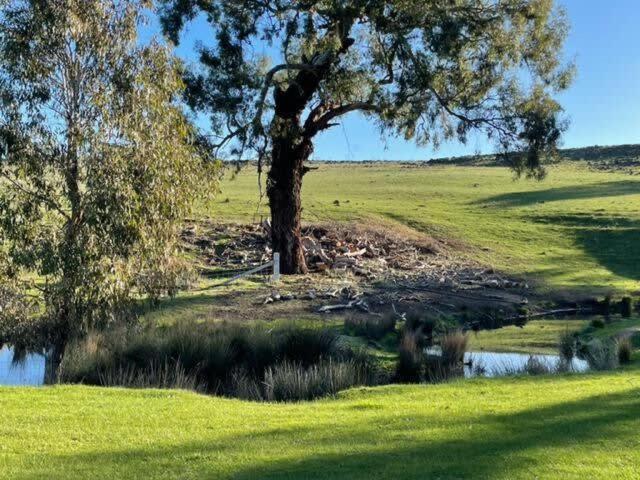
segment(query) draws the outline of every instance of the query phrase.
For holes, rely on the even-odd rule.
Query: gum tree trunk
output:
[[[286,274],[299,274],[308,273],[301,241],[301,197],[302,179],[309,169],[304,165],[313,152],[313,137],[319,130],[313,123],[302,125],[301,118],[305,109],[319,88],[321,81],[329,75],[331,66],[338,56],[344,54],[355,41],[347,36],[354,19],[350,19],[342,28],[344,33],[341,39],[342,46],[337,53],[319,54],[309,59],[310,68],[300,70],[293,81],[284,89],[274,88],[274,117],[271,127],[272,151],[271,166],[268,177],[267,189],[272,219],[272,246],[275,252],[279,252],[281,256],[281,273]]]
[[[300,136],[298,123],[296,119],[275,118],[274,123],[273,148],[271,166],[268,176],[268,185],[267,190],[270,206],[272,222],[272,249],[281,254],[281,273],[286,274],[301,274],[308,273],[301,240],[301,193],[303,177],[307,170],[304,164],[311,154],[312,146],[310,142]]]

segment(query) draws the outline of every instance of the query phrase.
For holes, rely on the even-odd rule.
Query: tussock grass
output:
[[[442,353],[442,359],[445,364],[450,366],[457,365],[462,363],[469,344],[469,338],[467,334],[461,331],[456,331],[445,334],[442,338],[440,342]]]
[[[618,360],[620,364],[626,365],[631,363],[634,349],[633,344],[631,338],[624,338],[617,341],[617,348]]]
[[[61,381],[68,383],[82,383],[105,386],[149,387],[190,389],[209,393],[255,400],[274,398],[281,400],[295,400],[308,399],[310,393],[319,396],[335,393],[341,385],[351,386],[363,383],[363,371],[369,372],[373,368],[366,355],[354,351],[338,342],[338,335],[332,330],[287,326],[271,330],[263,326],[248,326],[180,323],[172,327],[147,329],[139,332],[112,332],[102,335],[92,334],[85,341],[71,345],[63,363]],[[291,389],[292,396],[270,394],[266,375],[275,376],[284,384],[283,372],[298,369],[301,373],[300,382],[310,382],[306,388]],[[350,374],[354,377],[350,381],[346,377]],[[323,383],[316,379],[330,379]]]
[[[596,338],[583,345],[580,352],[581,356],[589,363],[589,367],[593,370],[602,371],[615,369],[619,365],[618,356],[618,343],[614,340],[608,339],[602,340]]]
[[[401,339],[398,349],[398,359],[396,369],[396,378],[398,382],[405,383],[412,383],[419,382],[422,376],[423,369],[424,355],[420,343],[419,334],[410,330],[406,330]]]

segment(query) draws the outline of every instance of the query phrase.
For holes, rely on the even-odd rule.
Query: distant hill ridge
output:
[[[567,161],[585,161],[600,164],[605,167],[640,166],[640,144],[628,144],[626,145],[604,146],[599,145],[577,148],[563,149],[559,150],[561,159]],[[443,157],[419,161],[395,160],[367,160],[363,161],[345,160],[313,160],[314,163],[338,164],[389,163],[394,163],[412,165],[421,165],[425,164],[438,165],[496,166],[503,165],[502,161],[497,159],[495,153],[485,155],[471,155],[455,157]]]
[[[594,146],[566,149],[561,149],[559,152],[562,160],[575,161],[584,161],[617,165],[640,165],[640,144],[626,144],[628,145],[605,146]],[[470,155],[458,157],[447,157],[430,160],[429,163],[436,164],[481,165],[494,165],[502,162],[497,160],[495,155]]]

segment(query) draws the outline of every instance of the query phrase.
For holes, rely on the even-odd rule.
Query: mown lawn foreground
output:
[[[394,386],[346,391],[339,398],[299,404],[261,404],[202,396],[180,391],[142,391],[80,387],[0,388],[0,470],[3,479],[84,479],[91,478],[202,479],[302,478],[306,479],[469,478],[505,479],[524,478],[597,478],[636,479],[640,472],[640,371],[554,377],[485,379],[430,386]]]

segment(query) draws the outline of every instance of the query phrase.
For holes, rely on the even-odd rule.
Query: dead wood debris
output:
[[[321,284],[339,279],[371,291],[372,284],[384,285],[385,301],[420,301],[425,292],[444,293],[452,297],[494,299],[507,303],[526,303],[526,298],[521,295],[530,288],[527,283],[507,278],[494,270],[460,259],[456,254],[450,255],[446,245],[432,241],[408,239],[392,231],[381,229],[375,230],[356,225],[311,225],[304,229],[302,241],[308,266],[312,272],[324,274]],[[266,222],[256,225],[217,224],[193,222],[181,232],[186,248],[195,251],[206,267],[218,271],[252,268],[270,261],[273,256],[269,243],[270,225]],[[299,284],[291,287],[295,293],[273,293],[262,300],[264,304],[300,300],[334,300],[319,308],[322,313],[345,310],[369,311],[369,306],[360,297],[361,293],[336,290],[320,291],[322,287]],[[318,284],[318,278],[311,283]]]

